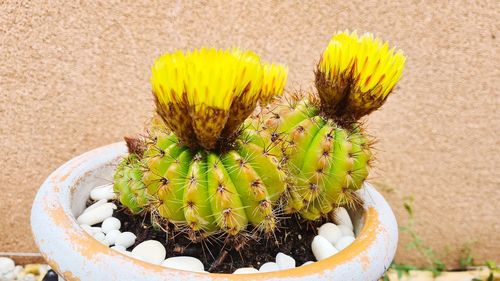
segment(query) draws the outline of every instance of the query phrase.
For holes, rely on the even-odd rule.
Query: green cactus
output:
[[[143,174],[142,169],[142,165],[139,158],[136,154],[132,153],[127,156],[118,164],[114,177],[114,190],[119,196],[120,203],[129,208],[132,213],[140,213],[146,205],[150,202],[150,197],[147,193],[144,183],[142,181]]]
[[[265,115],[270,117],[261,125],[266,131],[281,135],[278,141],[284,140],[282,147],[281,157],[286,159],[286,168],[290,175],[288,180],[292,183],[288,193],[288,197],[284,208],[287,213],[299,212],[303,217],[309,220],[316,220],[321,216],[330,212],[336,206],[356,203],[357,198],[353,192],[361,187],[368,174],[368,164],[371,158],[370,145],[368,138],[361,128],[356,124],[346,128],[339,126],[332,120],[319,115],[321,111],[314,103],[307,100],[288,105],[283,103],[274,106],[272,110]]]
[[[286,75],[284,66],[262,64],[255,54],[234,49],[227,51],[200,49],[202,50],[185,53],[178,52],[162,56],[153,67],[152,84],[158,118],[153,119],[150,136],[144,140],[144,151],[139,153],[142,176],[141,182],[149,200],[143,205],[120,200],[134,212],[143,209],[147,209],[176,225],[188,227],[192,232],[205,234],[220,231],[233,235],[243,232],[249,224],[264,232],[272,232],[276,225],[276,207],[285,189],[285,173],[281,169],[280,162],[265,146],[268,142],[257,132],[241,133],[241,123],[251,114],[258,103],[264,104],[283,91]],[[124,199],[135,198],[135,190],[126,184],[126,178],[137,178],[136,174],[130,175],[131,170],[123,170],[128,165],[120,164],[116,176],[115,189]],[[132,157],[132,153],[124,162]]]
[[[304,100],[300,95],[289,100],[270,106],[260,123],[252,122],[252,127],[263,130],[275,135],[275,139],[283,142],[281,158],[287,161],[286,168],[290,175],[291,188],[287,191],[286,212],[291,213],[299,212],[307,220],[315,220],[331,211],[336,205],[355,205],[360,202],[355,193],[362,185],[367,176],[372,154],[370,150],[371,143],[358,120],[381,106],[384,102],[401,75],[405,59],[401,53],[388,50],[387,43],[383,44],[368,34],[359,37],[355,34],[341,33],[334,36],[323,54],[316,71],[316,85],[318,96],[312,95]]]
[[[236,139],[234,144],[235,148],[223,153],[201,150],[193,151],[183,144],[172,134],[167,134],[159,137],[149,143],[143,157],[143,162],[147,167],[143,177],[143,181],[147,188],[148,194],[154,195],[158,200],[159,205],[157,207],[159,215],[174,223],[186,223],[192,230],[209,232],[221,230],[234,235],[245,229],[248,223],[264,231],[272,231],[276,223],[273,207],[285,189],[284,179],[285,175],[274,156],[270,155],[256,142],[247,142],[241,139]]]

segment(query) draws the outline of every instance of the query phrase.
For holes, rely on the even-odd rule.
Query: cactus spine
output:
[[[259,103],[265,104],[283,91],[287,73],[283,66],[262,63],[256,54],[235,49],[229,50],[201,49],[186,53],[177,52],[164,55],[157,60],[153,67],[151,80],[157,113],[161,120],[160,129],[155,128],[155,134],[145,140],[145,148],[140,161],[143,169],[142,180],[147,195],[151,198],[148,203],[137,206],[124,204],[133,211],[146,207],[172,223],[186,227],[193,233],[208,233],[220,231],[233,235],[240,233],[250,224],[263,232],[272,232],[276,225],[275,207],[285,188],[285,174],[281,169],[280,163],[262,144],[266,142],[260,137],[251,139],[241,133],[241,124],[254,110]],[[115,189],[126,198],[130,197],[130,190],[121,186],[121,181],[115,182]],[[125,171],[119,168],[116,175],[119,179]]]

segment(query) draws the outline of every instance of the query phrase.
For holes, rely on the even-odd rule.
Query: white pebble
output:
[[[10,271],[1,275],[0,276],[0,280],[3,281],[8,281],[21,280],[23,280],[18,278],[21,277],[21,279],[24,275],[25,277],[24,272],[18,276],[17,277],[13,271]]]
[[[353,230],[353,225],[349,215],[347,211],[344,207],[339,207],[335,209],[333,214],[334,216],[334,222],[338,225],[344,225],[348,227],[352,230]]]
[[[354,237],[357,237],[362,230],[364,225],[364,221],[365,220],[359,219],[355,221],[353,221],[354,229],[353,228],[354,233]]]
[[[22,278],[22,281],[36,281],[36,278],[34,274],[30,273],[26,275]]]
[[[154,240],[147,240],[139,244],[131,251],[134,257],[147,262],[155,264],[161,264],[165,260],[166,254],[166,250],[164,246],[158,241]]]
[[[339,230],[340,229],[342,236],[350,236],[355,237],[353,230],[348,227],[344,225],[338,225]]]
[[[111,230],[107,233],[105,238],[109,245],[114,245],[117,237],[122,233],[118,230]]]
[[[318,235],[313,238],[312,245],[311,244],[312,251],[315,257],[318,261],[329,257],[337,253],[338,251],[327,239],[321,236]]]
[[[80,225],[84,230],[85,231],[91,235],[92,235],[98,232],[102,232],[102,231],[101,227],[92,227],[86,224],[81,224],[83,225]]]
[[[120,245],[115,245],[110,248],[120,252],[126,252],[126,248]]]
[[[177,269],[198,272],[204,272],[204,267],[202,262],[196,258],[187,256],[179,256],[175,257],[168,258],[160,264],[163,265],[161,266]]]
[[[92,189],[90,193],[90,198],[97,201],[98,200],[106,199],[107,200],[116,199],[116,194],[113,189],[113,184],[108,184],[104,185],[98,186]]]
[[[102,232],[102,228],[100,227],[91,227],[92,234],[94,234],[98,232]]]
[[[311,261],[308,261],[304,263],[300,266],[304,266],[309,264],[313,264],[315,262]]]
[[[15,266],[15,264],[13,260],[9,258],[5,257],[0,257],[0,274],[5,274],[14,270]]]
[[[16,265],[13,271],[13,273],[17,276],[21,274],[22,273],[24,273],[24,267],[20,265]]]
[[[101,232],[96,232],[98,233],[94,233],[93,236],[95,239],[104,244],[107,246],[109,246],[109,245],[105,239],[105,234]]]
[[[280,252],[276,255],[276,263],[281,270],[286,269],[295,268],[296,264],[296,262],[294,258],[290,256]]]
[[[84,213],[95,208],[104,204],[108,202],[107,201],[106,199],[102,199],[98,201],[86,208],[83,212]]]
[[[341,237],[337,243],[336,242],[335,246],[339,251],[342,250],[351,244],[355,239],[354,237],[350,236],[343,236],[345,237]]]
[[[99,240],[100,243],[108,247],[112,244],[108,244],[110,243],[105,239],[101,240]]]
[[[240,268],[234,271],[233,274],[248,274],[256,273],[260,272],[256,269],[252,267],[242,267],[244,268]]]
[[[271,272],[278,271],[280,269],[276,263],[274,262],[268,262],[266,263],[265,263],[260,267],[259,272]]]
[[[341,236],[341,231],[338,226],[332,223],[324,223],[318,230],[318,235],[319,235],[325,238],[333,245],[339,240],[342,235]]]
[[[124,254],[130,257],[134,257],[132,253],[130,251],[126,251],[126,250],[122,252]]]
[[[102,222],[107,218],[112,216],[113,212],[113,210],[117,208],[115,204],[111,203],[105,203],[93,209],[83,213],[77,218],[77,222],[80,224],[94,225]]]
[[[119,230],[121,226],[121,224],[120,220],[114,217],[109,217],[104,220],[101,226],[103,232],[107,234],[109,231],[114,230]]]
[[[86,232],[91,235],[93,234],[92,229],[92,227],[87,224],[81,224],[80,227]]]
[[[115,240],[115,245],[120,245],[126,248],[130,247],[131,246],[135,243],[136,235],[131,232],[123,232],[118,235]]]

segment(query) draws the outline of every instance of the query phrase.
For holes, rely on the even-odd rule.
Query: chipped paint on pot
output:
[[[121,280],[136,281],[149,280],[154,281],[161,280],[178,281],[183,280],[202,281],[245,280],[264,280],[268,281],[281,280],[317,280],[376,280],[382,275],[393,259],[397,245],[398,234],[397,225],[393,212],[380,193],[367,183],[357,193],[364,201],[363,209],[359,212],[351,212],[355,227],[360,233],[351,245],[330,258],[304,266],[276,272],[237,275],[225,274],[198,273],[166,268],[138,260],[104,246],[85,232],[77,223],[75,218],[84,210],[86,201],[92,187],[112,181],[113,173],[117,163],[127,152],[125,144],[120,142],[92,150],[69,161],[52,173],[42,185],[35,198],[31,215],[31,225],[36,244],[47,262],[67,281],[78,280]]]

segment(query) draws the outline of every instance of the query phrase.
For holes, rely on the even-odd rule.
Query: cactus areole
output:
[[[140,140],[128,139],[130,155],[121,162],[115,174],[115,191],[119,194],[121,203],[135,213],[147,210],[158,217],[189,230],[190,234],[222,232],[232,235],[240,233],[250,225],[261,232],[272,233],[278,223],[278,214],[298,213],[307,220],[315,220],[330,213],[335,206],[361,203],[355,193],[362,185],[368,174],[368,169],[372,156],[370,149],[371,142],[360,124],[359,119],[377,109],[384,103],[401,76],[405,61],[405,56],[369,34],[359,36],[355,33],[340,32],[334,36],[321,56],[315,71],[315,82],[317,93],[310,93],[307,98],[297,95],[291,98],[277,98],[283,91],[287,75],[285,66],[263,63],[255,53],[236,49],[223,50],[209,49],[169,53],[160,57],[153,66],[151,82],[156,111],[147,136]],[[261,109],[254,113],[259,104]]]

